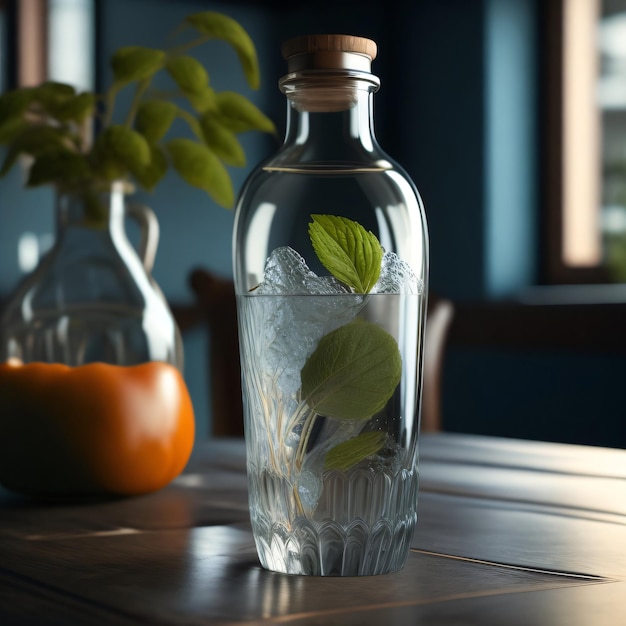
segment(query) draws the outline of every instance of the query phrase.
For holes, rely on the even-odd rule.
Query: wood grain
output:
[[[423,437],[421,448],[421,486],[418,526],[405,569],[392,575],[346,579],[286,576],[265,571],[259,566],[248,520],[244,443],[225,439],[198,447],[184,475],[156,494],[122,500],[84,503],[40,503],[0,491],[0,624],[307,624],[436,624],[524,624],[551,625],[623,624],[622,608],[626,590],[626,512],[624,508],[626,452],[459,435],[434,434]]]

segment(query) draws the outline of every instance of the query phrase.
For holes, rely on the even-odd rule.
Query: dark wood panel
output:
[[[518,302],[482,302],[478,303],[455,303],[455,314],[449,337],[449,346],[488,348],[510,351],[538,350],[601,354],[626,354],[626,303],[588,304],[522,304]]]

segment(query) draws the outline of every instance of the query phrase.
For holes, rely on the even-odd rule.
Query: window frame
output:
[[[581,266],[568,265],[564,258],[564,245],[563,241],[565,184],[564,167],[565,134],[564,121],[564,75],[565,63],[564,36],[565,0],[552,0],[539,4],[541,59],[541,95],[540,110],[541,114],[540,163],[541,217],[540,221],[541,237],[540,282],[544,284],[603,284],[612,282],[608,271],[602,264]]]

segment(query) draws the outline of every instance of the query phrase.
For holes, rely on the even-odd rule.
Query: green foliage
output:
[[[383,448],[387,441],[388,437],[387,433],[380,431],[368,431],[360,434],[350,439],[335,446],[326,454],[324,464],[324,470],[330,470],[335,469],[346,471],[361,461],[377,453]]]
[[[232,46],[237,54],[250,88],[257,89],[260,83],[258,63],[255,47],[247,32],[233,19],[225,15],[215,12],[208,11],[195,14],[186,18],[186,23],[196,29],[210,39],[214,38],[223,40]]]
[[[158,145],[150,145],[150,161],[146,167],[135,173],[135,178],[145,190],[152,191],[160,181],[166,174],[169,166],[169,164],[164,148]]]
[[[181,176],[188,184],[205,190],[215,201],[224,206],[231,206],[234,200],[234,193],[231,180],[226,170],[216,155],[206,145],[187,139],[173,139],[166,146],[175,168]]]
[[[73,186],[76,182],[82,180],[90,175],[91,171],[88,163],[83,155],[73,152],[65,150],[47,152],[36,158],[30,168],[29,174],[27,182],[27,186],[32,187],[47,184],[60,184],[65,188]]]
[[[301,370],[301,392],[303,398],[314,413],[339,420],[366,420],[382,410],[393,394],[401,378],[402,361],[396,340],[380,326],[358,318],[324,336]]]
[[[192,31],[192,37],[165,51],[138,46],[119,48],[111,58],[113,81],[109,89],[101,95],[89,92],[77,93],[72,86],[48,81],[38,86],[13,90],[0,96],[0,145],[8,146],[0,172],[4,176],[22,154],[34,158],[28,181],[29,186],[52,184],[65,189],[97,188],[119,179],[135,183],[147,190],[153,190],[171,166],[188,183],[205,191],[220,205],[231,207],[235,199],[232,182],[226,166],[245,166],[244,151],[236,135],[249,130],[274,133],[274,124],[242,94],[231,92],[216,93],[211,86],[208,70],[189,52],[215,38],[226,42],[236,53],[250,88],[259,87],[259,71],[255,47],[247,32],[231,17],[208,11],[190,15],[183,21],[181,33]],[[133,90],[132,102],[122,123],[113,123],[116,96],[123,89]],[[170,77],[172,89],[164,93],[153,92],[150,84],[159,72]],[[185,124],[196,139],[169,138],[177,123]],[[92,136],[94,128],[98,130],[97,136]]]
[[[357,222],[341,217],[330,215],[312,215],[313,222],[309,224],[309,233],[315,251],[322,264],[330,271],[333,276],[358,293],[365,294],[369,292],[379,278],[382,256],[382,247],[374,234],[366,230]]]
[[[605,246],[607,251],[605,262],[610,279],[614,282],[626,283],[626,235],[620,233],[618,234],[613,234],[607,237]]]
[[[54,152],[72,149],[72,139],[66,135],[63,131],[55,127],[44,125],[25,125],[15,136],[9,145],[0,173],[3,176],[9,171],[22,153],[27,154],[35,158],[39,157],[48,152]]]
[[[301,370],[301,399],[309,410],[301,432],[310,433],[314,420],[319,416],[344,421],[366,421],[384,409],[401,381],[402,358],[395,338],[378,325],[358,318],[323,336]],[[313,222],[308,225],[312,244],[321,262],[339,280],[357,292],[367,294],[379,278],[383,250],[375,235],[367,231],[358,223],[349,219],[330,215],[312,215]],[[388,438],[387,433],[377,431],[362,433],[331,448],[325,455],[324,470],[336,469],[345,471],[383,448]],[[296,464],[301,468],[308,443],[308,436],[302,436],[296,455]]]
[[[165,61],[166,56],[165,52],[138,46],[128,46],[120,49],[115,52],[110,62],[114,77],[115,82],[118,87],[132,82],[150,79],[156,72],[162,68]]]
[[[166,135],[178,113],[178,107],[173,103],[167,101],[157,100],[149,100],[141,103],[138,108],[135,124],[136,130],[141,133],[150,144],[156,144]]]
[[[255,105],[242,95],[231,91],[226,91],[215,94],[209,110],[217,113],[220,123],[226,128],[235,133],[240,133],[253,130],[271,133],[275,131],[273,122],[258,109]]]
[[[202,94],[208,85],[209,79],[208,74],[201,63],[191,56],[181,55],[170,59],[167,63],[166,68],[169,73],[183,93],[194,96],[198,96]]]
[[[209,112],[201,117],[200,122],[204,139],[206,143],[215,153],[215,154],[227,164],[240,167],[245,165],[245,153],[235,134],[223,126],[215,116]]]

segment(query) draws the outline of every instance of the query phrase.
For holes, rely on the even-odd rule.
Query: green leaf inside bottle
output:
[[[376,324],[359,319],[356,319],[324,336],[301,370],[301,391],[302,397],[314,413],[339,420],[367,420],[383,409],[393,394],[400,381],[402,366],[401,356],[395,338]]]
[[[321,262],[331,273],[336,278],[358,293],[364,294],[369,293],[379,278],[383,251],[377,237],[358,223],[343,217],[331,215],[312,215],[313,222],[309,224],[309,234],[315,251]]]
[[[324,470],[330,470],[335,469],[345,471],[356,465],[365,459],[372,456],[381,450],[385,445],[388,439],[388,434],[381,431],[368,431],[360,434],[352,438],[333,447],[326,455],[324,463]]]

